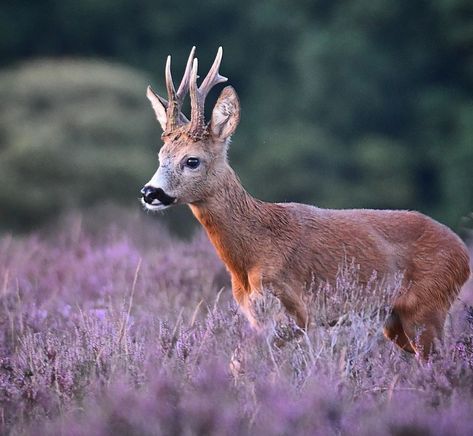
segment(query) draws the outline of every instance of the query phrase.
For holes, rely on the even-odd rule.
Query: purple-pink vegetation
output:
[[[389,300],[396,291],[396,282],[381,285],[374,278],[367,291],[356,283],[356,267],[342,268],[336,289],[321,288],[306,297],[311,305],[311,327],[308,334],[280,349],[273,347],[274,326],[270,323],[273,312],[279,310],[271,296],[261,311],[268,315],[268,327],[262,335],[253,332],[232,301],[220,264],[206,238],[201,233],[188,242],[135,235],[140,232],[164,233],[162,228],[109,229],[98,234],[67,226],[53,237],[0,238],[0,428],[2,433],[87,435],[136,434],[142,435],[193,434],[211,435],[230,434],[300,435],[359,434],[473,434],[473,308],[459,305],[435,356],[425,366],[400,351],[382,337],[382,326]]]

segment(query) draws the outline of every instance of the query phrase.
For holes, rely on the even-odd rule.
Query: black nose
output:
[[[156,188],[147,184],[141,191],[142,197],[144,201],[148,204],[152,204],[154,200],[157,200],[165,206],[168,206],[172,204],[176,201],[176,198],[168,195],[160,188]]]
[[[158,200],[158,189],[151,186],[144,186],[141,192],[143,200],[148,204],[152,204],[154,200]]]

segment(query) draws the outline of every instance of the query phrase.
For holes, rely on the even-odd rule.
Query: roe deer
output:
[[[210,123],[205,123],[204,102],[211,88],[228,79],[218,74],[223,52],[221,46],[211,68],[199,88],[197,84],[198,61],[194,56],[195,46],[191,51],[181,83],[176,92],[171,75],[171,59],[167,58],[165,73],[168,101],[148,87],[147,94],[163,131],[162,138],[164,144],[159,153],[159,168],[142,190],[142,202],[148,210],[162,210],[172,205],[188,204],[197,220],[202,224],[230,274],[234,298],[253,324],[250,301],[269,286],[300,328],[305,330],[308,316],[303,299],[304,292],[314,279],[332,284],[343,259],[354,260],[359,267],[361,283],[367,282],[375,271],[380,278],[403,272],[402,292],[394,300],[391,313],[384,326],[384,334],[404,350],[427,358],[435,338],[440,338],[448,310],[470,274],[468,252],[460,238],[445,226],[418,212],[386,210],[334,210],[294,203],[268,203],[253,198],[243,187],[228,162],[227,155],[231,135],[235,132],[240,116],[240,104],[235,90],[230,85],[223,89],[213,109]],[[189,92],[191,102],[191,121],[181,112],[184,97]]]

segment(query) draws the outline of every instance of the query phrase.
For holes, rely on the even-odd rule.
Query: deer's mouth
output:
[[[176,203],[177,199],[176,199],[171,203],[163,203],[158,200],[153,200],[152,204],[145,202],[142,198],[141,201],[144,207],[148,210],[154,211],[158,211],[166,209]]]

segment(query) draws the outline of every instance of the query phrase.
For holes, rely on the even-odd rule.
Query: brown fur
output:
[[[447,312],[463,284],[469,277],[469,259],[467,249],[459,238],[446,227],[417,212],[372,210],[328,210],[295,203],[281,204],[264,203],[251,197],[242,187],[229,166],[221,188],[210,198],[191,206],[193,213],[206,230],[208,235],[231,274],[234,297],[248,314],[249,296],[267,286],[281,290],[281,301],[302,328],[307,324],[303,295],[313,278],[333,284],[341,262],[353,259],[360,267],[360,281],[365,284],[375,271],[382,277],[405,271],[404,290],[394,303],[393,312],[385,326],[385,335],[404,349],[412,352],[422,346],[425,354],[430,353],[433,339],[440,336]],[[415,343],[418,334],[419,345]]]
[[[231,275],[233,295],[251,321],[256,324],[251,315],[250,300],[270,286],[301,328],[307,327],[307,312],[303,299],[305,290],[316,280],[333,284],[341,263],[353,260],[360,268],[360,281],[365,284],[376,271],[378,277],[388,277],[404,272],[403,291],[394,302],[391,314],[384,327],[384,335],[405,350],[427,356],[431,351],[435,338],[440,338],[447,313],[453,301],[470,274],[468,252],[461,239],[445,226],[417,212],[384,210],[332,210],[294,203],[268,203],[255,199],[246,192],[228,163],[226,157],[229,138],[236,128],[239,118],[239,104],[235,91],[230,87],[225,87],[213,111],[212,120],[204,135],[198,139],[189,134],[185,125],[163,136],[164,144],[160,152],[161,167],[147,186],[156,186],[177,199],[176,204],[187,203],[205,230]],[[198,157],[202,163],[197,170],[187,170],[183,164],[188,156]],[[152,100],[156,111],[157,102]]]

